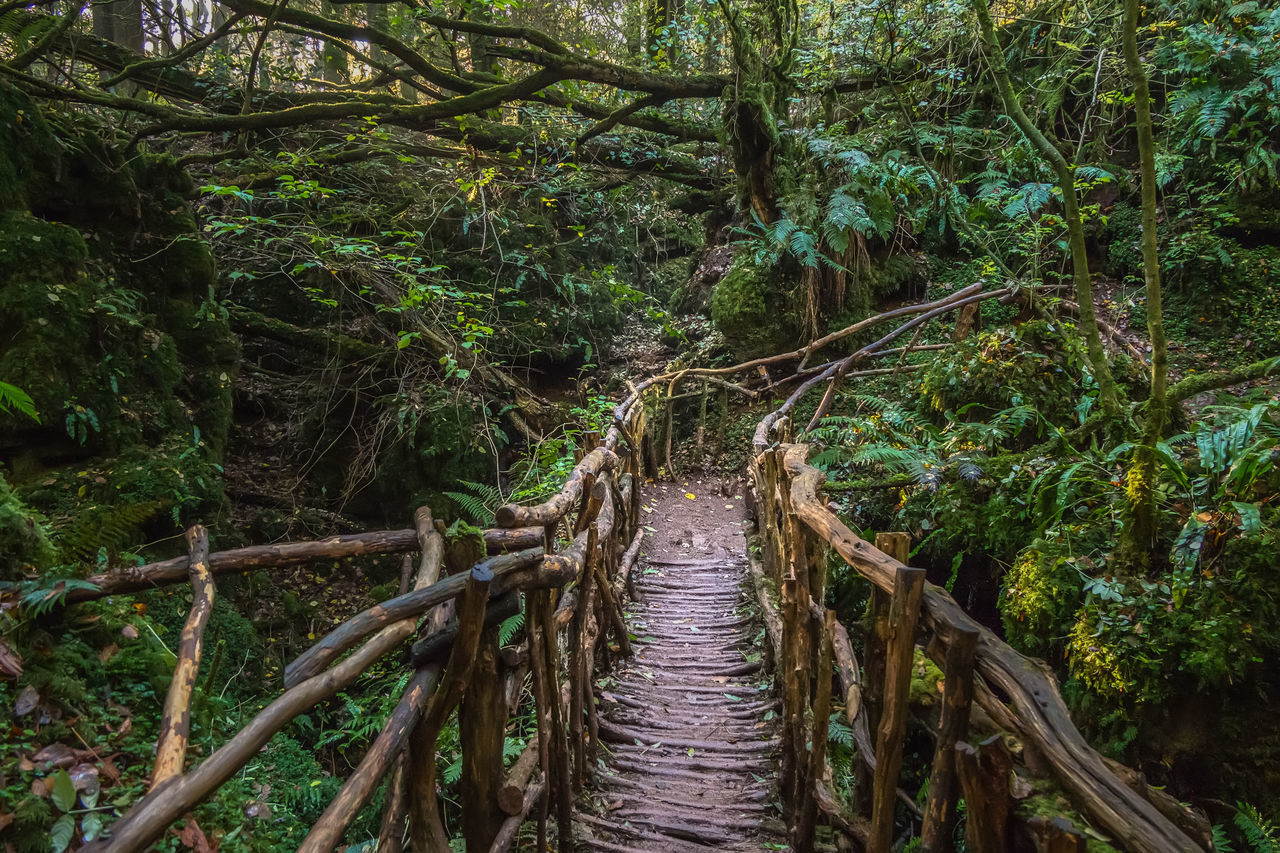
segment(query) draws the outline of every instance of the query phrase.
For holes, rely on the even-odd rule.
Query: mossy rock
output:
[[[68,562],[174,533],[175,529],[218,510],[223,501],[220,468],[231,422],[231,383],[239,357],[238,345],[212,295],[216,269],[187,200],[195,190],[190,179],[171,157],[143,152],[125,159],[90,123],[46,118],[32,102],[0,85],[0,328],[14,330],[0,342],[0,378],[31,394],[41,421],[0,414],[0,454],[9,482],[25,503],[49,517],[49,534],[59,554],[43,556]]]
[[[759,264],[747,256],[739,256],[728,272],[713,290],[710,303],[712,320],[736,355],[743,360],[780,351],[795,339],[782,291],[777,285],[778,273],[771,267]]]

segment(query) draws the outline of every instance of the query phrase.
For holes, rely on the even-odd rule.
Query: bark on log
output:
[[[498,802],[501,809],[508,815],[516,815],[521,814],[524,804],[525,793],[528,787],[530,779],[538,766],[538,737],[532,737],[520,755],[508,771],[505,779],[498,793]]]
[[[256,546],[211,553],[207,561],[213,576],[256,569],[277,568],[315,561],[340,559],[363,556],[407,553],[420,550],[416,530],[406,529],[337,536],[315,541]],[[125,568],[87,577],[86,582],[94,584],[95,589],[74,589],[65,598],[67,604],[99,599],[107,596],[135,592],[182,581],[188,577],[188,558],[183,556],[141,566]],[[541,540],[541,528],[486,529],[483,534],[489,553],[503,553],[535,547]]]
[[[1052,817],[1041,815],[1031,818],[1026,824],[1026,830],[1032,841],[1036,853],[1086,853],[1088,846],[1088,840],[1086,836],[1075,829],[1071,822],[1061,817]]]
[[[212,611],[216,590],[208,563],[208,535],[203,525],[195,525],[185,533],[189,548],[189,572],[193,595],[192,606],[180,636],[177,659],[162,713],[156,756],[150,787],[154,791],[165,782],[182,774],[190,729],[190,706],[202,654],[204,631]]]
[[[290,686],[322,670],[338,657],[370,634],[394,623],[400,622],[399,630],[406,636],[414,630],[411,623],[406,626],[404,620],[414,619],[432,607],[461,595],[469,583],[469,575],[458,574],[374,606],[347,620],[288,665],[285,674],[285,685]],[[499,595],[515,587],[521,573],[545,560],[541,547],[497,556],[477,564],[477,568],[494,575],[493,592]]]
[[[519,811],[506,819],[503,823],[489,849],[489,853],[506,853],[514,843],[518,835],[520,827],[535,803],[539,801],[545,790],[545,776],[529,786],[524,794]],[[538,849],[546,850],[545,844]]]
[[[545,526],[559,521],[571,507],[582,492],[584,475],[589,474],[593,477],[598,477],[602,471],[616,467],[617,455],[603,446],[588,454],[574,468],[558,493],[542,503],[531,507],[509,504],[504,505],[497,510],[496,517],[497,524],[504,528],[531,526]]]

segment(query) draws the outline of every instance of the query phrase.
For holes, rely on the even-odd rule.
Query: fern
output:
[[[28,394],[21,389],[6,382],[0,381],[0,413],[8,414],[14,411],[40,423],[41,421],[32,399]]]
[[[459,484],[465,488],[466,492],[446,491],[442,493],[459,506],[463,512],[469,515],[477,522],[487,524],[492,522],[497,509],[503,501],[503,495],[496,486],[459,479]]]
[[[1254,853],[1280,853],[1280,828],[1275,821],[1266,819],[1255,806],[1238,801],[1235,819],[1236,826],[1241,830]]]
[[[507,646],[512,640],[524,627],[524,613],[520,612],[502,622],[499,627],[498,633],[500,646]]]

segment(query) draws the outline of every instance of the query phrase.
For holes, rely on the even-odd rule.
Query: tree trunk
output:
[[[1105,410],[1113,415],[1120,412],[1119,392],[1109,366],[1096,319],[1085,235],[1075,187],[1075,169],[1051,139],[1032,122],[1023,109],[1018,95],[1014,92],[1004,56],[999,44],[987,0],[972,0],[979,22],[980,37],[988,57],[988,63],[1007,112],[1038,153],[1054,168],[1063,198],[1063,215],[1068,229],[1073,271],[1073,282],[1078,304],[1080,324],[1084,334],[1087,356],[1099,389],[1099,398]]]
[[[1161,439],[1168,415],[1167,386],[1167,346],[1162,319],[1162,300],[1156,227],[1157,207],[1154,155],[1155,147],[1148,81],[1138,52],[1137,29],[1140,7],[1138,0],[1126,0],[1123,39],[1126,67],[1134,88],[1141,185],[1141,244],[1146,292],[1147,327],[1151,345],[1150,388],[1142,434],[1128,474],[1128,494],[1132,516],[1121,543],[1121,554],[1135,569],[1144,570],[1150,565],[1157,524],[1154,488],[1158,472],[1156,445]]]

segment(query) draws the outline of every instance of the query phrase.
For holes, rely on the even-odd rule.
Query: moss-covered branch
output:
[[[987,0],[971,0],[979,21],[979,34],[988,59],[988,63],[1007,113],[1040,156],[1052,167],[1057,177],[1063,200],[1063,216],[1068,229],[1075,290],[1088,358],[1099,388],[1100,401],[1107,410],[1115,414],[1120,412],[1119,392],[1107,361],[1098,326],[1094,305],[1086,239],[1075,187],[1075,168],[1054,143],[1027,115],[1013,86],[1004,55],[999,43]]]
[[[1223,388],[1268,376],[1280,372],[1280,356],[1274,356],[1230,370],[1191,375],[1168,388],[1167,398],[1169,404],[1173,405],[1202,393]]]

